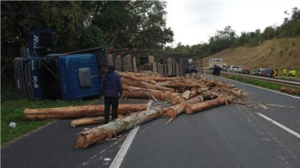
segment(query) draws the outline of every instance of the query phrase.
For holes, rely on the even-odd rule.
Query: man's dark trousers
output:
[[[109,112],[111,105],[112,107],[112,120],[116,119],[118,116],[118,108],[119,100],[118,102],[119,98],[117,97],[104,97],[105,111],[104,118],[105,120],[105,124],[109,122]]]

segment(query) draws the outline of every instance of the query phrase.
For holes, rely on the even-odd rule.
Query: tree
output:
[[[104,37],[108,44],[117,48],[131,47],[144,48],[161,48],[167,43],[173,41],[173,31],[169,28],[166,27],[166,21],[165,17],[166,13],[165,9],[166,5],[166,2],[158,1],[95,1],[95,5],[93,25],[96,25],[101,28],[104,32]]]

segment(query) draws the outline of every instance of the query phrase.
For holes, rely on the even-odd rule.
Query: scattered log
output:
[[[178,98],[178,102],[181,103],[182,103],[188,100],[190,96],[191,91],[189,90],[188,90],[184,92],[181,97]]]
[[[90,105],[86,106],[79,106],[65,107],[53,108],[33,109],[25,109],[23,113],[24,120],[33,120],[54,119],[74,118],[78,117],[97,116],[103,116],[104,114],[104,105]],[[133,112],[140,111],[147,109],[147,105],[145,104],[119,104],[118,113],[120,114]]]
[[[170,118],[173,118],[177,116],[183,112],[184,112],[184,107],[189,104],[193,104],[195,103],[202,102],[204,100],[202,96],[200,95],[197,96],[189,100],[184,102],[171,107],[166,109],[165,112],[166,116]]]
[[[233,99],[233,97],[226,97],[228,98],[222,97],[218,97],[220,98],[215,98],[217,99],[210,100],[203,102],[192,104],[186,105],[184,108],[185,113],[188,114],[192,114],[196,112],[198,112],[215,107],[222,105],[224,105],[228,102],[230,103]]]
[[[198,87],[199,85],[198,83],[194,82],[184,82],[180,81],[182,82],[158,82],[154,85],[159,86],[161,86],[174,88],[175,86],[175,88],[180,87]]]
[[[195,97],[198,93],[197,94],[197,90],[192,90],[189,95],[189,98]]]
[[[176,93],[169,93],[155,92],[157,91],[152,92],[148,92],[136,91],[132,92],[124,90],[123,92],[123,96],[121,97],[132,98],[146,99],[163,100],[170,100],[174,97],[178,96],[180,94]]]
[[[171,104],[175,105],[179,103],[178,99],[182,96],[179,96],[181,95],[174,97],[171,99]]]
[[[131,80],[126,79],[122,78],[121,80],[123,85],[124,84],[128,86],[132,86],[145,88],[146,89],[161,90],[174,92],[174,90],[175,89],[166,87],[158,86],[144,82]]]
[[[300,95],[300,91],[298,91],[294,89],[290,89],[282,87],[280,89],[281,92],[290,93],[291,94]]]
[[[197,90],[198,94],[201,94],[209,90],[208,88],[198,88]]]
[[[71,127],[74,127],[82,125],[97,124],[104,123],[104,117],[94,117],[90,118],[85,118],[74,120],[71,122]]]
[[[112,136],[134,127],[143,123],[154,119],[162,116],[163,112],[162,114],[163,109],[161,107],[157,107],[157,108],[141,112],[135,115],[129,116],[125,118],[122,119],[118,118],[113,121],[107,124],[92,128],[92,129],[78,133],[76,140],[76,147],[79,148],[86,148],[91,145],[104,140],[111,138]]]
[[[130,79],[136,81],[141,81],[153,84],[157,83],[156,82],[156,81],[152,79],[140,77],[133,76],[125,72],[119,72],[121,71],[117,72],[121,77],[126,77],[124,78]]]

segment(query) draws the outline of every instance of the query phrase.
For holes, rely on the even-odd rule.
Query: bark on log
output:
[[[134,91],[150,92],[156,92],[167,93],[171,93],[171,91],[161,90],[149,89],[138,87],[132,86],[128,86],[124,84],[122,84],[122,86],[123,90]]]
[[[232,101],[233,99],[233,97],[229,97],[225,98],[226,97],[221,97],[219,98],[203,102],[192,104],[186,105],[184,108],[185,113],[188,114],[192,114],[196,112],[198,112],[215,107],[222,105],[224,105],[228,102]]]
[[[153,92],[149,92],[135,91],[132,92],[124,90],[123,92],[123,96],[121,97],[131,98],[146,99],[163,100],[170,100],[174,97],[178,96],[180,94],[176,93],[169,93],[155,92],[157,91]]]
[[[184,102],[171,107],[166,109],[165,112],[166,116],[170,118],[173,118],[177,116],[183,112],[184,112],[184,107],[189,104],[193,104],[196,103],[201,102],[203,101],[203,97],[200,95],[197,96],[189,100]]]
[[[190,96],[191,91],[189,90],[188,90],[184,92],[180,98],[179,96],[178,102],[181,103],[182,103],[188,100]]]
[[[153,84],[157,83],[156,82],[156,81],[151,79],[140,77],[133,76],[124,72],[116,72],[122,77],[136,81],[141,81]]]
[[[290,89],[282,87],[280,89],[281,92],[291,93],[290,94],[300,95],[300,91],[298,91],[294,89]]]
[[[200,95],[201,94],[204,92],[208,91],[210,89],[206,88],[198,88],[197,91]]]
[[[66,107],[53,108],[33,109],[25,109],[23,113],[24,120],[33,120],[54,119],[73,118],[80,117],[95,116],[99,116],[104,115],[104,105],[90,105],[86,106],[82,106]],[[119,104],[118,113],[121,114],[133,112],[140,111],[147,109],[147,105],[145,104]]]
[[[175,82],[177,83],[173,82],[158,82],[154,85],[159,86],[172,87],[172,88],[176,87],[174,88],[181,87],[195,87],[199,86],[199,84],[195,82],[184,82],[180,81],[182,82]]]
[[[192,90],[189,95],[189,98],[195,97],[198,93],[197,94],[197,90]]]
[[[204,92],[201,94],[205,100],[209,100],[214,99],[220,96],[219,95],[219,94],[215,92],[211,91],[207,91],[205,92]]]
[[[86,148],[91,145],[100,141],[102,141],[111,138],[112,136],[124,131],[132,128],[143,123],[154,119],[162,116],[163,112],[162,114],[163,109],[160,107],[155,108],[157,109],[152,109],[145,111],[139,113],[135,115],[129,116],[125,118],[121,119],[119,118],[107,124],[96,127],[91,129],[87,131],[80,132],[77,136],[76,141],[76,147],[79,148]]]
[[[122,79],[122,84],[124,84],[129,86],[142,87],[148,89],[161,90],[174,92],[174,89],[166,87],[158,86],[144,82],[139,81],[135,81],[122,78],[121,81]]]
[[[71,122],[71,127],[74,127],[82,125],[97,124],[103,123],[104,121],[104,117],[93,117],[91,118],[85,118],[74,120]]]
[[[174,97],[171,99],[171,104],[175,105],[179,103],[178,99],[182,96],[179,96],[181,95]]]

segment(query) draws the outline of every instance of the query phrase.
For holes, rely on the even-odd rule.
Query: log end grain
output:
[[[171,100],[171,104],[176,105],[178,103],[178,99],[176,98],[172,98]]]
[[[87,139],[86,135],[82,134],[78,134],[76,140],[76,148],[87,148],[89,145],[88,139]]]
[[[188,114],[193,114],[193,112],[192,108],[188,105],[186,105],[184,109],[185,113]]]
[[[172,118],[176,117],[176,113],[174,109],[172,108],[167,108],[165,111],[166,116],[170,118]]]
[[[186,98],[184,97],[180,97],[179,99],[178,97],[178,102],[181,103],[185,102],[186,100]]]

